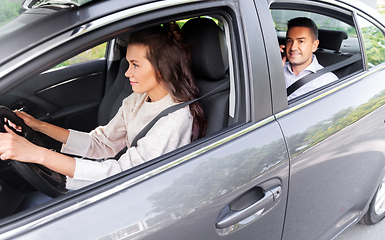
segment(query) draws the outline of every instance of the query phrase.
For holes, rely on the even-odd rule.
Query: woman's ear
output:
[[[155,75],[158,82],[161,83],[163,79],[161,74],[159,70],[157,70]]]

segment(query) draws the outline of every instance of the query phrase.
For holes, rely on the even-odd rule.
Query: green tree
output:
[[[370,26],[368,27],[363,27],[362,30],[364,41],[364,43],[368,59],[369,67],[375,66],[385,61],[385,39],[383,34],[379,29],[374,26]]]
[[[22,7],[21,5],[21,1],[14,1],[4,0],[0,0],[0,26],[2,26],[4,25],[21,14],[21,13],[25,11]]]

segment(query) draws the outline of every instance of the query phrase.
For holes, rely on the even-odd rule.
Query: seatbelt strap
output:
[[[144,127],[134,138],[130,146],[133,147],[137,147],[137,141],[146,135],[147,133],[159,119],[169,114],[190,104],[218,93],[230,89],[230,82],[228,79],[227,81],[200,97],[192,100],[171,106],[167,108],[161,112]],[[107,159],[114,159],[118,160],[127,150],[127,147],[123,149],[113,157]],[[104,159],[96,159],[98,160],[94,160],[100,162],[106,160]]]
[[[192,100],[175,105],[172,106],[164,110],[160,113],[143,128],[134,138],[131,144],[131,147],[137,147],[137,141],[146,135],[147,133],[159,119],[175,111],[202,99],[215,94],[226,90],[230,88],[230,81],[226,81],[226,82],[214,89],[200,97]]]
[[[200,97],[186,102],[175,105],[172,106],[164,110],[160,113],[143,128],[134,138],[131,144],[131,147],[137,147],[137,141],[146,135],[147,133],[159,119],[167,115],[192,103],[200,100],[226,90],[230,88],[230,81],[226,81],[226,82],[214,89]],[[116,155],[111,159],[115,159],[117,160],[127,151],[127,147],[123,149]]]
[[[319,70],[314,73],[309,74],[298,80],[291,85],[287,88],[287,96],[289,96],[298,89],[304,85],[317,78],[327,73],[349,65],[361,59],[361,57],[358,53],[344,60],[326,67]]]

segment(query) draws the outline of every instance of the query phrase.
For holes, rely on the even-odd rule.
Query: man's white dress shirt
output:
[[[323,66],[319,64],[317,58],[313,53],[312,63],[306,68],[302,71],[296,76],[293,72],[290,63],[287,61],[284,67],[284,72],[286,85],[286,89],[291,85],[301,78],[311,73],[315,73],[318,70],[324,68]],[[292,99],[303,94],[313,90],[334,81],[338,79],[336,75],[331,72],[328,72],[302,86],[299,88],[289,96],[288,95],[288,100]]]

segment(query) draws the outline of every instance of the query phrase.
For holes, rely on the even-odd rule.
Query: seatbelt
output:
[[[287,96],[289,96],[298,89],[304,85],[317,78],[327,73],[349,65],[361,59],[361,57],[358,53],[344,60],[326,67],[319,70],[314,73],[309,74],[298,80],[291,85],[287,88]]]
[[[229,89],[230,87],[230,82],[229,80],[207,93],[200,97],[192,100],[175,105],[171,106],[167,108],[161,112],[144,127],[134,138],[130,146],[131,147],[137,147],[137,141],[146,135],[147,133],[159,119],[169,114],[190,104],[215,94]],[[120,151],[114,158],[115,159],[119,159],[121,155],[125,153],[127,151],[127,147],[126,147]]]
[[[164,110],[160,113],[142,129],[134,138],[131,144],[131,147],[137,147],[137,141],[146,135],[147,133],[159,119],[175,111],[202,99],[215,94],[226,90],[230,88],[230,81],[226,81],[226,82],[214,89],[200,97],[192,100],[175,105],[172,106]]]

